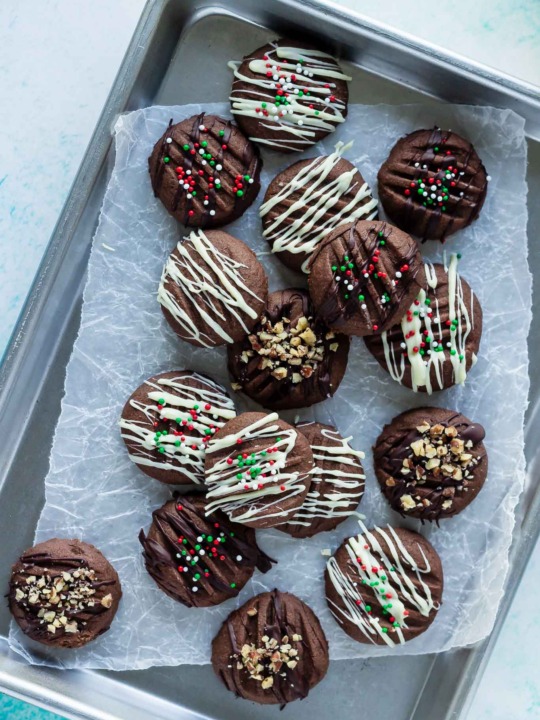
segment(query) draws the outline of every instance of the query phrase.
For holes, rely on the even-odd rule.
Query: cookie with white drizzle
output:
[[[453,254],[448,266],[426,263],[425,268],[427,282],[403,317],[401,322],[380,335],[363,338],[367,347],[384,369],[398,382],[415,391],[431,393],[465,382],[468,372],[476,364],[482,331],[482,311],[479,301],[466,281],[459,276],[457,268],[459,255]]]
[[[434,620],[441,603],[443,588],[443,571],[439,556],[430,543],[418,533],[402,528],[389,527],[369,529],[359,520],[361,531],[358,535],[345,540],[333,556],[328,560],[325,573],[325,588],[327,603],[336,621],[348,635],[359,642],[393,647],[413,639],[425,631]]]
[[[231,61],[228,66],[235,72],[230,98],[231,111],[242,130],[253,141],[283,152],[302,151],[335,130],[344,121],[347,114],[348,90],[347,82],[352,79],[343,73],[337,61],[329,54],[293,40],[279,39],[259,48],[245,57],[241,62]]]
[[[169,213],[184,226],[206,228],[220,227],[240,217],[251,204],[259,192],[261,163],[258,148],[246,138],[239,128],[230,121],[216,116],[202,113],[175,124],[171,120],[163,135],[156,143],[149,159],[149,172],[154,194],[163,204]]]
[[[415,131],[400,139],[392,149],[388,158],[379,170],[378,177],[379,198],[389,218],[399,227],[424,240],[437,239],[444,243],[446,237],[466,227],[478,217],[485,200],[489,179],[482,161],[471,143],[456,133],[435,128]]]
[[[268,240],[273,252],[286,265],[294,270],[308,272],[308,262],[314,250],[327,235],[338,226],[352,222],[357,219],[371,220],[377,218],[377,201],[373,198],[369,187],[358,170],[342,154],[351,147],[352,142],[345,145],[338,141],[332,154],[298,161],[278,174],[269,185],[259,211],[263,226],[263,236]]]
[[[252,329],[263,311],[267,300],[268,282],[264,269],[251,249],[241,241],[221,230],[196,230],[178,242],[177,246],[168,259],[163,271],[158,291],[158,300],[167,321],[180,338],[194,345],[205,347],[214,347],[239,340]]]
[[[187,370],[166,372],[151,377],[133,392],[124,407],[120,421],[121,434],[128,450],[130,459],[146,474],[162,483],[184,485],[198,485],[204,483],[204,458],[207,444],[215,432],[236,415],[234,404],[223,387],[204,375]]]
[[[392,508],[402,515],[430,521],[435,521],[456,515],[471,503],[484,485],[488,468],[488,460],[483,440],[485,436],[484,428],[456,411],[433,407],[426,407],[410,410],[399,415],[384,427],[373,448],[374,469],[382,491]]]
[[[398,321],[426,282],[423,261],[416,242],[410,236],[386,222],[358,220],[336,228],[316,248],[309,261],[309,290],[315,309],[331,329],[351,335],[365,336],[380,333]]]
[[[23,632],[33,640],[49,646],[63,648],[80,648],[109,630],[118,608],[122,593],[119,577],[115,569],[97,548],[80,540],[52,538],[38,544],[24,552],[12,568],[9,585],[8,601],[11,613]]]
[[[252,399],[269,409],[284,409],[308,407],[334,395],[340,384],[346,370],[349,348],[348,336],[332,332],[314,311],[306,290],[292,288],[270,293],[265,311],[251,333],[242,340],[228,347],[228,366],[233,389],[242,391]]]
[[[152,523],[146,535],[142,529],[139,535],[146,568],[161,590],[173,599],[189,607],[208,607],[217,605],[237,595],[252,576],[256,568],[265,573],[270,570],[273,561],[258,547],[254,530],[245,526],[231,523],[222,512],[213,512],[210,518],[205,516],[206,500],[203,495],[178,495],[152,513]]]
[[[207,443],[205,463],[205,483],[207,487],[207,515],[221,509],[232,521],[257,528],[273,527],[289,519],[303,504],[311,483],[311,471],[313,467],[313,455],[307,439],[297,430],[280,419],[276,413],[247,412],[240,415],[230,421]]]
[[[361,461],[364,457],[364,453],[352,448],[350,444],[351,437],[343,438],[334,427],[316,422],[303,422],[295,426],[308,439],[313,454],[315,466],[311,472],[312,482],[303,505],[287,523],[276,528],[296,538],[307,538],[319,533],[332,530],[347,519],[356,509],[364,493],[365,477]]]
[[[213,641],[211,661],[216,674],[229,690],[239,697],[262,704],[280,704],[282,709],[289,702],[305,698],[309,692],[326,674],[329,664],[328,642],[317,617],[311,608],[294,595],[274,589],[270,592],[262,593],[252,598],[228,616]]]

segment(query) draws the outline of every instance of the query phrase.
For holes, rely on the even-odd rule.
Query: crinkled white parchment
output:
[[[431,653],[477,642],[490,632],[503,589],[516,503],[524,482],[523,422],[528,390],[527,336],[531,313],[531,280],[527,262],[524,120],[511,111],[477,107],[423,106],[351,106],[347,121],[335,134],[304,155],[330,152],[337,140],[355,140],[348,156],[372,186],[378,169],[398,137],[419,127],[438,125],[461,132],[474,143],[492,178],[480,220],[447,241],[446,250],[463,252],[460,270],[479,297],[484,311],[484,329],[478,361],[464,386],[427,397],[397,385],[377,364],[357,337],[352,344],[347,372],[336,397],[313,409],[283,414],[288,419],[299,417],[333,422],[344,436],[353,434],[355,447],[366,451],[366,493],[360,507],[368,525],[391,522],[417,529],[431,540],[442,559],[445,577],[443,605],[429,632],[396,649],[356,643],[344,634],[328,612],[323,594],[324,548],[335,550],[342,539],[356,531],[353,517],[331,533],[299,541],[276,531],[258,532],[261,546],[280,563],[265,576],[257,572],[238,597],[214,609],[187,609],[162,593],[144,569],[137,537],[140,529],[149,527],[152,511],[166,500],[171,490],[146,476],[129,460],[117,426],[123,404],[134,388],[152,374],[173,369],[195,368],[227,384],[224,350],[197,349],[178,340],[164,320],[155,296],[163,265],[181,231],[151,192],[146,159],[172,116],[175,122],[202,111],[202,105],[155,107],[122,115],[116,125],[116,163],[106,194],[89,266],[80,330],[67,371],[65,392],[46,481],[46,503],[37,528],[36,542],[53,536],[77,537],[96,544],[117,568],[125,593],[111,631],[87,647],[74,651],[55,651],[30,643],[16,627],[10,633],[11,646],[33,663],[126,670],[151,666],[208,663],[211,639],[228,613],[253,594],[276,587],[296,593],[314,609],[324,625],[333,659],[381,655]],[[404,520],[387,508],[373,473],[370,449],[383,425],[402,410],[427,403],[457,409],[486,427],[490,477],[477,499],[457,517],[442,522],[440,528]],[[299,157],[264,152],[263,192],[245,216],[227,228],[259,253],[269,275],[272,289],[298,283],[299,279],[268,253],[257,211],[270,178]],[[443,251],[437,242],[422,246],[427,258],[440,261]],[[225,103],[204,106],[209,113],[229,114]],[[239,412],[250,405],[239,400]]]

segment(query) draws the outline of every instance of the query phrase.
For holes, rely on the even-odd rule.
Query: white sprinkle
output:
[[[427,165],[424,164],[422,167],[422,169],[427,169]]]
[[[221,164],[217,164],[216,167],[216,171],[220,171],[222,170],[222,166]]]
[[[201,163],[203,166],[207,164],[206,160],[202,160]]]
[[[192,588],[192,592],[198,592],[198,587],[194,586]]]
[[[437,197],[436,194],[437,193],[431,193],[430,197],[433,199],[435,199]]]
[[[191,199],[192,198],[192,194],[191,193],[187,193],[187,199]]]
[[[406,344],[405,342],[401,342],[400,344],[400,348],[402,349],[406,349]]]
[[[191,170],[187,170],[186,173],[186,175],[191,175],[192,173],[192,171]]]
[[[199,125],[199,129],[200,131],[204,131],[205,130],[205,126],[203,125]]]
[[[395,273],[396,278],[400,278],[402,277],[402,273],[399,271]]]
[[[170,144],[172,143],[172,138],[168,137],[166,140],[167,143]]]
[[[201,149],[198,150],[200,151],[198,151],[200,155],[204,155],[205,151],[202,147]]]
[[[301,126],[302,124],[303,126],[303,122],[302,120],[298,120],[298,123],[297,124]]]
[[[459,176],[463,176],[465,174],[462,170],[459,174],[461,175]]]
[[[425,191],[421,194],[425,197],[429,196],[428,195],[427,191]]]
[[[430,188],[432,191],[436,191],[437,190],[437,186],[434,184],[433,185],[432,184]]]
[[[447,341],[446,346],[450,348],[451,346],[451,342],[448,342]]]
[[[177,553],[176,556],[176,558],[181,558],[181,554]]]
[[[363,310],[367,309],[367,307],[365,303],[364,302],[361,306],[362,311]]]
[[[348,287],[346,288],[350,291],[354,289],[353,288],[354,286],[352,284],[350,284],[346,286]]]
[[[341,279],[341,277],[340,276],[336,276],[335,279],[338,283]]]
[[[205,555],[205,551],[206,550],[202,549],[199,551],[199,555],[203,556]]]
[[[491,176],[488,175],[486,178],[486,179],[488,182],[491,181]]]
[[[248,182],[249,184],[253,184],[254,181],[253,178],[250,178]]]
[[[460,192],[459,195],[461,197],[465,196],[464,195],[464,192]]]
[[[199,543],[203,541],[203,540],[202,536],[198,536],[197,538],[197,542],[199,542]]]
[[[414,165],[415,168],[418,168],[419,167],[419,163],[417,161]]]
[[[438,202],[441,202],[442,200],[442,196],[438,196],[437,199]]]
[[[243,560],[241,559],[243,559],[241,555],[237,555],[236,557],[236,561],[239,562]]]
[[[279,77],[277,74],[273,76],[273,80],[276,81],[280,80],[279,79]]]
[[[206,199],[203,203],[203,205],[207,206],[209,203],[208,199],[207,201]]]
[[[215,210],[210,210],[209,213],[212,216],[216,215],[215,214]]]
[[[364,273],[364,278],[369,278],[369,273]]]

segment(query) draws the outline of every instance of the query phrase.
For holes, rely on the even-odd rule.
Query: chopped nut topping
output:
[[[252,607],[247,610],[247,612],[248,616],[252,617],[257,615],[258,611],[257,608],[253,607]]]
[[[244,644],[239,653],[233,654],[230,659],[236,661],[237,670],[245,669],[248,673],[250,678],[260,682],[263,689],[271,688],[274,683],[274,677],[279,674],[284,675],[283,668],[294,669],[298,663],[298,650],[292,647],[291,642],[300,642],[302,639],[301,635],[294,634],[291,639],[285,634],[279,641],[276,637],[270,638],[267,634],[260,638],[261,647],[257,647],[253,644]],[[247,613],[251,618],[258,613],[257,608],[249,608]]]
[[[280,381],[290,377],[294,385],[310,377],[324,357],[326,340],[335,338],[334,333],[326,333],[324,339],[317,335],[313,327],[313,318],[301,316],[293,327],[287,318],[273,324],[266,316],[262,316],[259,326],[259,330],[249,335],[248,338],[251,349],[244,349],[240,355],[241,362],[246,363],[258,355],[260,359],[257,367],[262,370],[268,369],[273,377]],[[330,350],[335,353],[340,345],[335,342],[330,345]],[[239,385],[233,384],[233,389],[240,389]],[[290,368],[295,369],[291,374]]]

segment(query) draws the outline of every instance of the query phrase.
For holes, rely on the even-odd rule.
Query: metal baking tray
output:
[[[34,530],[43,502],[43,486],[54,428],[58,417],[66,367],[78,327],[87,260],[112,160],[111,129],[119,113],[153,104],[177,104],[226,100],[232,80],[226,64],[279,35],[306,37],[334,50],[346,63],[352,77],[352,102],[372,103],[445,102],[491,105],[513,109],[526,118],[529,141],[530,261],[534,278],[540,277],[540,204],[533,199],[540,197],[540,103],[538,89],[414,40],[339,9],[335,4],[303,0],[150,0],[144,11],[59,220],[0,369],[0,544],[4,549],[0,572],[0,586],[6,588],[11,560],[32,543]],[[540,406],[540,289],[534,284],[535,312],[530,336],[531,386],[526,439],[529,482],[520,502],[512,552],[512,567],[496,628],[489,639],[472,648],[436,655],[333,662],[326,680],[303,701],[284,710],[289,717],[352,720],[358,713],[396,720],[446,720],[463,716],[505,617],[540,528]],[[0,610],[0,688],[72,718],[148,720],[153,719],[276,717],[276,709],[238,701],[222,688],[209,666],[164,667],[134,672],[59,671],[27,665],[9,650],[6,640],[10,617],[4,603]]]

